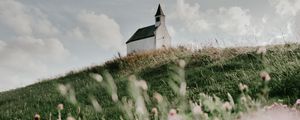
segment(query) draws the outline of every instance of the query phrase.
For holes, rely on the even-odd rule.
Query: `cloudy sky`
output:
[[[194,47],[213,46],[222,47],[245,46],[250,46],[272,44],[278,44],[288,42],[296,42],[299,37],[300,17],[300,0],[0,0],[0,91],[12,89],[34,83],[40,80],[57,76],[72,70],[77,70],[95,64],[100,64],[116,56],[119,51],[125,56],[126,50],[125,42],[138,28],[154,24],[154,15],[159,2],[161,3],[167,17],[167,27],[173,39],[171,43],[175,46],[179,44],[184,45],[191,45]]]

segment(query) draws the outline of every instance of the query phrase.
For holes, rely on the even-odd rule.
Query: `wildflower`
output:
[[[270,109],[260,109],[254,112],[252,112],[245,114],[241,116],[241,120],[299,120],[299,111],[295,111],[292,109],[284,105],[280,104],[276,104]]]
[[[294,104],[299,105],[300,105],[300,99],[297,99],[296,103]]]
[[[212,120],[218,120],[220,119],[216,117]]]
[[[243,102],[246,102],[247,100],[245,96],[243,96],[239,99]]]
[[[77,103],[77,99],[76,98],[74,89],[70,89],[69,92],[69,99],[68,97],[69,101],[73,104],[76,104]]]
[[[232,110],[232,106],[229,102],[225,102],[223,105],[223,107],[224,109],[229,111]]]
[[[66,120],[76,120],[74,117],[70,116],[69,117],[68,116]]]
[[[58,110],[58,120],[62,120],[61,117],[61,110],[63,110],[63,104],[58,104],[57,108]]]
[[[280,103],[275,103],[270,106],[265,107],[265,110],[274,110],[283,109],[281,110],[285,109],[287,110],[288,109],[289,109],[287,105],[284,105]]]
[[[192,109],[193,114],[198,115],[203,113],[202,109],[200,105],[196,105],[195,107],[194,105],[193,111]]]
[[[263,81],[267,81],[267,82],[271,80],[271,78],[268,72],[264,71],[263,70],[260,74],[260,76]]]
[[[266,54],[267,50],[265,47],[262,47],[258,48],[258,49],[256,53],[259,54]]]
[[[244,84],[240,83],[239,85],[239,89],[242,91],[248,90],[248,86]]]
[[[184,96],[186,93],[186,89],[187,85],[186,82],[182,82],[180,85],[180,90],[179,91],[180,95]]]
[[[60,91],[61,95],[65,96],[67,93],[68,89],[65,85],[61,84],[58,85],[58,90]]]
[[[168,120],[182,120],[180,116],[177,114],[177,110],[173,109],[172,108],[169,112],[168,116]]]
[[[204,120],[207,120],[209,118],[207,113],[204,113],[203,118],[204,116]]]
[[[152,108],[151,113],[155,114],[153,115],[156,116],[158,115],[158,111],[157,108]]]
[[[113,93],[112,96],[112,100],[115,102],[119,101],[118,100],[118,95],[115,93]]]
[[[141,80],[136,82],[136,86],[139,87],[144,90],[147,90],[148,88],[147,84],[145,80]]]
[[[59,110],[63,110],[64,109],[64,105],[62,104],[58,104],[57,109]]]
[[[79,106],[77,109],[77,110],[78,115],[81,111],[81,108]]]
[[[40,120],[41,118],[39,114],[35,114],[34,119],[35,120]]]
[[[186,62],[183,60],[179,60],[178,65],[179,63],[179,67],[184,68],[186,66]]]
[[[137,113],[141,114],[145,114],[146,112],[145,104],[142,96],[139,96],[136,101],[136,109]]]
[[[98,82],[102,82],[103,81],[103,77],[101,75],[97,74],[90,74],[90,76]]]
[[[160,94],[155,92],[153,96],[159,104],[160,103],[163,101],[163,96]]]
[[[94,109],[95,109],[96,112],[101,112],[102,110],[102,109],[98,101],[93,97],[91,97],[91,101]]]

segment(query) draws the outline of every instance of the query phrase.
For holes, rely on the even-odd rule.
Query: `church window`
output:
[[[156,22],[160,22],[160,17],[156,17]]]

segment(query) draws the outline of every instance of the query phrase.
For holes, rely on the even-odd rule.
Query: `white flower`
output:
[[[40,120],[40,118],[41,118],[39,114],[35,114],[34,119],[35,120]]]
[[[118,95],[116,93],[112,93],[112,100],[115,102],[119,101],[118,100]]]
[[[64,105],[62,104],[58,104],[57,109],[59,110],[63,110],[64,109]]]
[[[66,120],[77,120],[73,117],[69,116],[69,118],[68,116]]]
[[[181,82],[180,86],[180,90],[179,91],[180,95],[184,96],[186,93],[186,89],[187,85],[186,82]]]
[[[92,96],[91,101],[93,106],[96,112],[101,112],[102,110],[102,108],[97,100],[93,97]]]
[[[256,53],[259,54],[266,54],[267,50],[265,47],[262,47],[258,48],[258,49]]]
[[[68,90],[68,88],[64,85],[63,84],[59,84],[58,87],[59,92],[60,90],[61,95],[65,96],[67,94]]]
[[[233,107],[232,106],[229,102],[225,102],[223,105],[223,107],[224,109],[229,111],[232,110]]]
[[[160,103],[163,101],[163,96],[160,94],[155,92],[153,96],[159,104]]]
[[[271,79],[271,78],[268,72],[264,71],[263,70],[260,74],[261,79],[265,81],[270,81]]]
[[[147,82],[144,80],[139,80],[141,81],[136,81],[136,86],[142,88],[140,89],[147,90],[148,89]]]
[[[240,83],[239,86],[239,88],[241,91],[248,90],[248,86],[244,84]]]
[[[178,62],[180,67],[183,68],[186,66],[186,62],[183,60],[179,60],[179,62]]]
[[[146,109],[143,97],[141,96],[139,96],[136,101],[136,109],[137,113],[141,114],[145,114],[146,113]]]
[[[244,96],[243,95],[240,99],[242,102],[246,102],[247,100],[248,99]]]
[[[194,115],[198,115],[203,113],[202,109],[200,105],[196,105],[196,107],[195,105],[192,111]]]
[[[99,82],[102,82],[103,81],[103,77],[101,75],[97,74],[90,74],[90,76],[94,79]]]
[[[155,115],[153,116],[157,116],[158,115],[158,111],[157,108],[152,108],[151,112]]]

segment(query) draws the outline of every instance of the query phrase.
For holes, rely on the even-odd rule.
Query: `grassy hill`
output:
[[[187,63],[184,69],[184,74],[187,85],[189,99],[194,100],[198,99],[196,95],[200,93],[205,93],[218,96],[226,100],[228,92],[235,98],[239,96],[240,92],[238,86],[240,82],[249,86],[249,94],[255,97],[259,90],[261,79],[259,75],[260,71],[264,70],[269,72],[271,77],[269,98],[272,100],[280,101],[287,104],[293,104],[297,98],[300,98],[300,45],[292,44],[288,45],[269,46],[265,55],[256,53],[258,48],[230,48],[224,49],[208,48],[196,51],[192,51],[182,47],[165,50],[160,50],[118,58],[107,62],[103,65],[90,67],[83,70],[72,72],[62,77],[47,80],[22,88],[0,93],[0,120],[26,120],[33,119],[34,114],[39,113],[43,119],[47,119],[51,116],[57,116],[57,110],[56,106],[61,103],[65,105],[61,115],[64,118],[69,115],[77,115],[79,106],[81,115],[88,120],[105,118],[110,119],[118,119],[120,115],[120,111],[113,101],[106,86],[93,79],[90,75],[94,73],[104,76],[109,79],[111,75],[115,82],[117,93],[119,99],[126,98],[123,96],[130,96],[128,92],[128,77],[135,74],[138,79],[147,80],[148,88],[147,93],[152,96],[156,92],[160,93],[171,101],[176,96],[169,81],[174,79],[174,70],[178,64],[178,60],[183,60]],[[70,103],[58,90],[58,85],[64,85],[71,89],[71,95],[74,91],[74,96],[76,100],[75,104]],[[100,113],[96,112],[92,106],[91,98],[96,99],[103,109]]]

